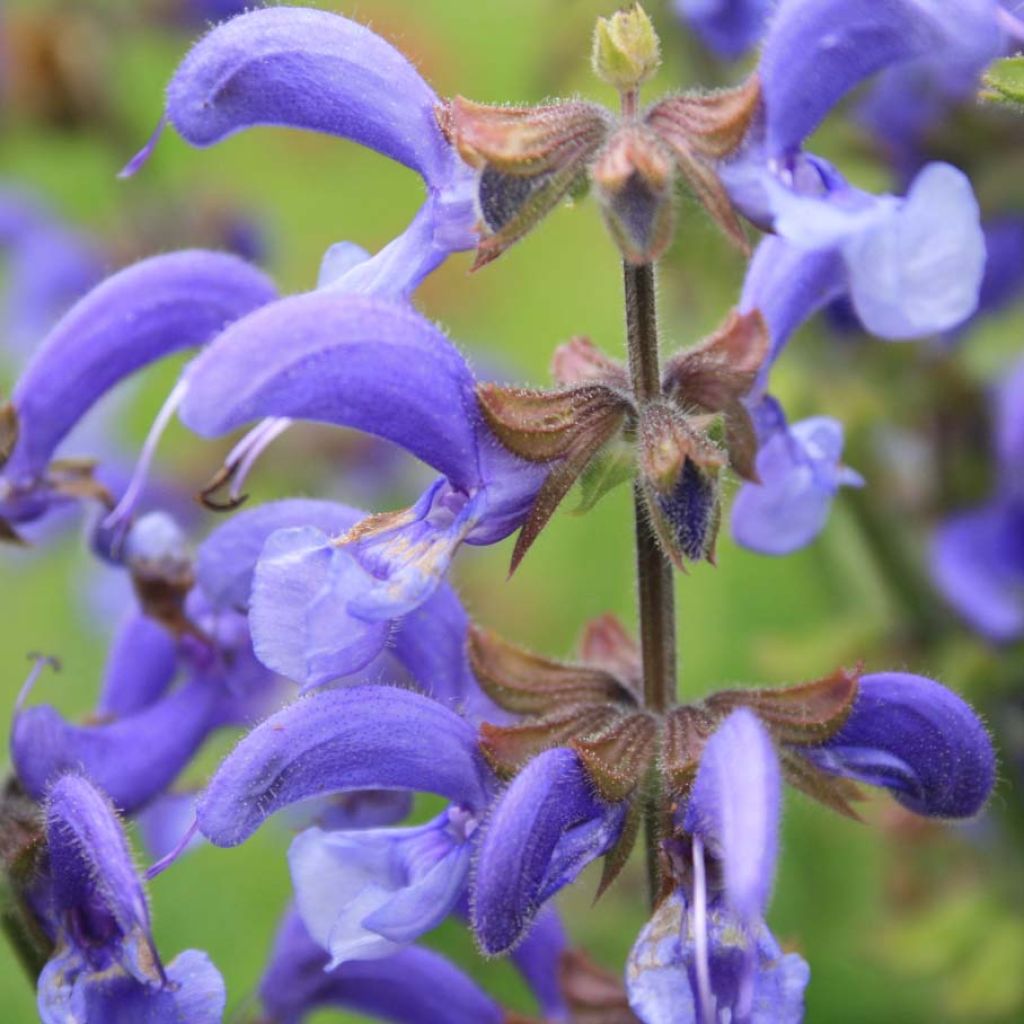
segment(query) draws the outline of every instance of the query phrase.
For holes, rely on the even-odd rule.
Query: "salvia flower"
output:
[[[482,686],[499,705],[528,717],[520,723],[481,726],[481,749],[498,776],[512,780],[484,822],[472,893],[474,927],[486,952],[501,952],[514,946],[545,899],[596,857],[607,854],[602,889],[616,876],[632,846],[646,778],[653,769],[660,773],[662,792],[670,804],[689,798],[711,735],[738,709],[748,709],[775,743],[783,777],[793,785],[836,811],[856,817],[851,801],[860,798],[855,781],[886,787],[903,804],[922,815],[951,818],[972,817],[983,805],[994,783],[994,754],[984,727],[963,700],[927,678],[894,673],[861,676],[841,671],[817,681],[787,688],[719,691],[698,705],[681,705],[657,715],[641,707],[637,695],[639,668],[636,652],[609,662],[589,630],[583,646],[590,658],[577,665],[552,661],[514,647],[492,634],[476,630],[469,636],[473,667]],[[739,841],[735,874],[757,893],[765,875],[741,860],[757,849]],[[755,899],[736,881],[736,906],[742,914]],[[736,810],[760,822],[767,811],[737,804]],[[694,812],[717,805],[710,796],[694,805]],[[727,801],[715,813],[730,814]]]
[[[406,304],[366,295],[347,294],[341,300],[325,289],[276,302],[222,333],[215,344],[186,370],[181,419],[197,433],[210,437],[265,417],[320,421],[360,429],[401,446],[442,474],[411,509],[370,517],[344,532],[325,532],[314,524],[270,535],[259,562],[253,592],[253,631],[258,650],[269,666],[308,686],[359,669],[380,650],[392,620],[416,610],[434,593],[460,543],[492,544],[520,527],[543,480],[544,470],[512,456],[496,441],[477,405],[474,377],[464,358],[440,331]]]
[[[76,303],[50,332],[22,373],[8,402],[0,407],[0,518],[13,535],[14,525],[41,518],[53,505],[90,496],[112,505],[112,497],[93,478],[91,461],[53,458],[57,447],[86,412],[121,380],[166,355],[205,343],[229,322],[275,297],[274,287],[261,272],[233,256],[197,250],[152,257],[111,276]]]
[[[164,967],[153,944],[145,893],[134,867],[122,827],[108,799],[85,778],[72,773],[60,777],[47,792],[45,807],[46,860],[33,902],[54,945],[54,953],[39,978],[39,1013],[45,1024],[109,1024],[114,1021],[151,1021],[155,1024],[220,1024],[225,1004],[224,981],[203,952],[187,950]]]
[[[732,712],[708,739],[684,810],[676,813],[677,824],[689,841],[679,840],[673,855],[682,875],[671,895],[662,902],[635,944],[626,971],[631,1005],[645,1024],[691,1021],[700,1024],[723,1022],[800,1022],[803,1018],[803,991],[809,978],[808,966],[797,954],[783,954],[763,921],[774,876],[781,802],[781,776],[770,736],[752,712],[742,708]],[[708,877],[711,864],[721,865],[713,883]]]
[[[279,125],[330,134],[355,141],[413,169],[423,178],[429,195],[409,229],[359,271],[361,278],[376,273],[383,264],[392,274],[401,266],[401,282],[393,281],[393,288],[407,295],[452,252],[475,247],[472,175],[440,131],[435,112],[441,101],[408,60],[391,45],[364,26],[334,13],[304,8],[283,7],[249,11],[222,24],[201,39],[178,68],[167,88],[166,117],[185,140],[196,146],[209,146],[236,132],[258,125]],[[149,155],[156,138],[125,168],[133,174]]]
[[[696,33],[703,43],[717,54],[726,58],[738,57],[757,44],[764,32],[769,15],[776,4],[776,0],[674,0],[673,8],[677,15]]]

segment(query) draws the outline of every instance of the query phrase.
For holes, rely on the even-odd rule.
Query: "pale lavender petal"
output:
[[[728,905],[748,925],[763,916],[768,904],[774,877],[777,854],[781,792],[781,778],[778,760],[769,735],[754,714],[745,708],[733,712],[716,730],[705,747],[683,819],[683,827],[689,834],[698,834],[723,867],[724,894]]]

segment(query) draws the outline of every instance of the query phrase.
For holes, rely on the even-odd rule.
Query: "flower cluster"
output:
[[[740,543],[778,555],[807,544],[823,527],[838,488],[865,482],[842,464],[843,427],[824,415],[790,425],[768,382],[793,333],[814,311],[843,300],[866,332],[894,341],[953,331],[979,309],[987,244],[969,179],[949,163],[923,163],[901,196],[869,194],[804,145],[843,96],[870,78],[922,69],[963,92],[1006,44],[994,1],[781,0],[770,3],[677,4],[710,44],[734,56],[765,33],[756,69],[735,87],[638,103],[638,88],[658,66],[658,38],[639,7],[599,22],[594,69],[622,95],[618,112],[576,99],[518,108],[439,98],[404,55],[364,26],[327,11],[281,6],[242,13],[209,31],[174,71],[163,118],[190,144],[204,147],[257,125],[283,125],[352,140],[416,171],[427,193],[409,227],[373,256],[345,241],[328,249],[311,290],[282,297],[267,275],[239,257],[200,249],[156,255],[113,274],[78,301],[43,338],[0,411],[0,538],[11,538],[71,503],[99,504],[87,534],[92,551],[133,585],[92,715],[75,724],[48,705],[27,706],[40,663],[17,706],[10,742],[14,776],[0,801],[0,847],[46,1024],[123,1020],[219,1022],[226,998],[218,971],[196,950],[162,965],[119,815],[135,818],[157,876],[200,837],[219,847],[237,847],[282,810],[303,823],[287,852],[293,890],[260,990],[264,1022],[296,1024],[323,1006],[348,1007],[396,1022],[525,1022],[420,940],[450,916],[465,923],[485,956],[510,955],[536,1002],[537,1021],[648,1023],[799,1022],[811,968],[801,955],[784,951],[766,923],[778,851],[783,781],[839,814],[856,817],[864,785],[886,790],[905,810],[927,818],[970,819],[982,810],[995,782],[995,752],[978,716],[957,694],[921,674],[843,670],[784,688],[724,686],[699,701],[678,702],[669,628],[656,638],[650,607],[671,619],[672,571],[714,557],[730,477],[743,481],[730,513]],[[628,363],[577,337],[553,353],[554,387],[515,387],[479,380],[456,345],[414,306],[416,288],[452,254],[475,249],[479,269],[526,236],[560,200],[590,189],[624,261]],[[473,623],[446,577],[461,544],[492,545],[515,534],[514,570],[577,481],[589,506],[618,483],[634,484],[641,597],[640,640],[609,615],[587,625],[574,663],[534,654]],[[239,510],[241,483],[268,444],[305,421],[355,429],[404,449],[438,475],[408,509],[368,513],[324,499],[290,498]],[[998,636],[1020,632],[1020,521],[1020,372],[1006,386],[999,450],[1008,472],[990,505],[945,525],[936,565],[967,615]],[[652,266],[674,238],[680,186],[692,193],[729,241],[748,249],[746,222],[762,232],[734,309],[710,336],[659,359]],[[644,826],[653,908],[619,979],[571,948],[551,898],[602,858],[601,893],[616,881]],[[157,419],[132,480],[115,484],[59,450],[72,428],[123,379],[181,350],[195,350]],[[167,510],[143,513],[140,500],[160,433],[175,414],[194,434],[211,439],[248,427],[204,497],[231,481],[228,518],[192,548],[187,531]],[[172,788],[205,741],[227,727],[244,735],[197,794]],[[436,815],[407,822],[415,793],[432,794]],[[27,238],[31,225],[6,222],[0,204],[0,238]],[[159,131],[125,173],[154,158]]]

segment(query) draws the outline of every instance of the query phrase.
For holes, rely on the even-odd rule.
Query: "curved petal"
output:
[[[599,801],[575,752],[558,747],[536,757],[517,775],[495,804],[485,825],[474,870],[471,912],[472,927],[484,952],[491,955],[507,951],[522,938],[545,901],[574,879],[585,866],[612,847],[623,827],[625,812],[624,804],[606,805]]]
[[[11,399],[19,418],[20,436],[4,472],[10,481],[33,476],[45,467],[57,445],[81,417],[107,390],[138,369],[168,354],[205,343],[225,325],[275,298],[275,287],[263,273],[234,256],[195,249],[152,257],[113,275],[80,300],[53,329],[17,383]]]
[[[488,784],[474,729],[457,715],[424,695],[386,686],[360,686],[343,690],[320,692],[299,700],[267,719],[246,736],[220,766],[202,796],[197,809],[201,831],[218,846],[234,846],[246,840],[268,816],[291,803],[323,793],[366,788],[397,789],[432,792],[474,809],[486,803]]]
[[[440,924],[465,893],[471,847],[467,844],[462,812],[446,812],[425,825],[408,828],[325,832],[316,827],[299,834],[290,846],[289,859],[297,908],[312,938],[331,954],[329,968],[349,960],[375,959],[396,951]]]
[[[763,389],[771,366],[779,356],[792,334],[812,315],[844,290],[846,281],[841,257],[837,252],[826,250],[804,250],[777,236],[770,236],[760,243],[751,262],[745,279],[739,308],[741,312],[760,311],[769,327],[770,350],[759,374],[759,386]]]
[[[693,916],[688,912],[682,895],[677,891],[662,902],[637,939],[627,964],[626,983],[630,1006],[644,1024],[704,1024],[699,1014],[695,980],[696,947]],[[749,1024],[801,1024],[804,1014],[804,991],[811,975],[807,964],[797,953],[784,954],[767,928],[759,922],[756,933],[756,964],[750,1014],[741,1018]],[[750,956],[748,932],[732,916],[720,911],[713,911],[708,917],[708,935],[710,980],[716,1006],[732,1019],[741,998],[741,984]]]
[[[783,555],[799,549],[813,541],[825,526],[832,503],[841,485],[860,486],[863,482],[858,474],[840,465],[844,430],[839,422],[827,417],[815,417],[789,426],[784,424],[761,444],[756,463],[760,484],[745,483],[737,493],[733,503],[731,521],[733,536],[740,545],[764,554]]]
[[[921,815],[949,818],[967,818],[981,811],[995,783],[995,757],[990,738],[976,713],[957,695],[929,678],[903,673],[880,673],[862,677],[851,715],[841,730],[823,746],[801,750],[825,770],[888,789],[901,804]]]
[[[231,20],[213,30],[196,45],[176,71],[167,89],[167,117],[182,136],[196,146],[208,146],[239,130],[256,125],[281,125],[328,133],[356,141],[418,171],[430,184],[441,184],[453,158],[434,117],[438,98],[403,54],[366,27],[330,12],[291,7],[256,10]]]
[[[161,698],[173,682],[178,666],[178,651],[175,639],[168,630],[133,607],[122,619],[112,643],[104,672],[103,684],[97,707],[97,714],[100,718],[129,716],[143,710]]]
[[[916,178],[904,202],[895,208],[892,215],[855,234],[842,248],[848,270],[851,298],[860,320],[869,332],[893,340],[913,339],[955,328],[976,310],[985,267],[986,250],[977,201],[966,175],[947,164],[927,165]]]
[[[70,771],[57,778],[46,794],[45,823],[53,904],[52,909],[62,921],[64,915],[101,907],[116,923],[123,937],[140,933],[148,941],[149,917],[144,891],[134,868],[130,851],[117,814],[108,798],[83,776]]]
[[[724,893],[728,904],[744,922],[750,923],[761,917],[767,907],[773,882],[778,848],[778,833],[781,796],[781,776],[777,757],[767,732],[752,712],[741,708],[731,713],[710,738],[705,746],[683,820],[683,827],[689,834],[699,834],[724,867]]]
[[[317,527],[309,526],[276,531],[267,541],[253,575],[250,620],[255,653],[263,664],[308,689],[359,671],[385,649],[391,627],[387,620],[369,622],[353,614],[349,604],[376,586],[377,582],[345,548],[339,547]]]
[[[1001,475],[1000,484],[1009,493],[1024,497],[1024,359],[1019,359],[1011,368],[1000,385],[995,397],[995,417],[996,447]]]
[[[328,954],[310,938],[297,913],[289,910],[279,930],[269,964],[260,986],[261,998],[268,1012],[278,1024],[299,1024],[318,1008],[333,1007],[351,1010],[398,1024],[502,1024],[506,1017],[501,1009],[458,969],[437,953],[413,946],[376,960],[349,962],[327,971]]]
[[[560,977],[563,953],[568,949],[568,938],[557,909],[552,905],[548,905],[537,916],[528,933],[512,951],[510,956],[517,969],[529,986],[545,1018],[552,1021],[561,1021],[567,1019],[569,1013],[562,990]]]
[[[1024,516],[1003,502],[996,502],[950,518],[941,524],[933,540],[931,558],[931,570],[934,581],[949,602],[974,629],[997,642],[1009,642],[1024,634]]]
[[[735,59],[757,44],[765,30],[769,15],[776,0],[675,0],[673,6],[678,16],[688,22],[706,46],[722,57]]]
[[[212,607],[229,607],[242,611],[248,609],[254,569],[264,546],[271,535],[282,529],[301,527],[314,527],[330,536],[339,536],[365,517],[365,513],[336,502],[306,499],[286,499],[244,509],[235,514],[211,533],[198,548],[195,563],[196,579]]]
[[[457,487],[466,491],[478,483],[476,426],[479,421],[472,374],[461,355],[440,331],[408,307],[362,295],[337,295],[329,289],[285,298],[234,325],[192,363],[185,375],[189,386],[180,411],[181,419],[199,435],[214,436],[265,416],[285,416],[353,427],[395,442],[447,477]]]
[[[939,23],[940,12],[931,13],[915,0],[781,0],[766,38],[760,65],[766,116],[767,138],[771,156],[783,156],[798,148],[833,107],[854,86],[885,67],[940,49],[945,39]]]
[[[169,785],[184,768],[216,722],[220,690],[208,680],[197,677],[158,702],[133,715],[106,724],[76,725],[68,722],[51,706],[38,706],[18,713],[13,724],[10,744],[12,760],[20,780],[29,794],[41,799],[50,783],[67,770],[81,770],[106,792],[122,811],[132,814]]]

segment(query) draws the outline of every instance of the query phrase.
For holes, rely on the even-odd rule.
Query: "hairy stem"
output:
[[[664,711],[674,703],[676,678],[674,579],[672,566],[661,550],[649,520],[643,495],[638,484],[634,490],[638,606],[643,670],[645,707],[657,712]],[[635,266],[624,262],[624,275],[628,354],[633,390],[639,406],[661,394],[654,274],[652,265]],[[649,894],[653,905],[660,890],[658,847],[661,829],[660,800],[657,791],[648,794],[645,821]]]

